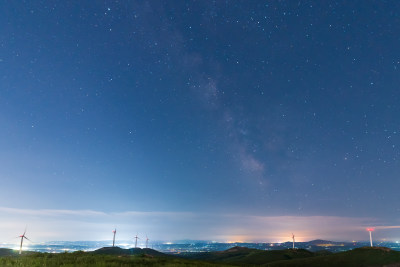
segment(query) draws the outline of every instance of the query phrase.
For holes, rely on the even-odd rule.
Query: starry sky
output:
[[[383,239],[400,240],[400,164],[400,37],[400,1],[210,1],[17,1],[5,0],[0,3],[0,167],[0,214],[3,239],[7,241],[9,233],[28,226],[36,240],[77,240],[86,238],[74,234],[79,227],[93,230],[86,239],[105,239],[113,228],[123,225],[127,239],[144,230],[163,240],[190,238],[215,240],[272,241],[289,239],[294,230],[300,238],[369,239],[364,227],[377,226],[376,236]],[[97,235],[94,231],[106,231],[106,237]],[[60,228],[72,231],[60,233]]]

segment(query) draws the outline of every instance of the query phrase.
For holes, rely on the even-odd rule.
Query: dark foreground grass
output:
[[[109,267],[152,266],[175,266],[179,267],[184,266],[207,266],[211,267],[216,266],[232,266],[230,265],[221,264],[176,258],[168,258],[154,257],[143,255],[128,256],[106,255],[95,255],[83,252],[75,252],[73,253],[62,253],[58,254],[38,253],[24,256],[0,257],[0,266],[3,267],[77,267]]]
[[[375,267],[382,266],[400,266],[400,252],[391,250],[387,248],[374,247],[376,248],[359,248],[349,251],[337,253],[331,255],[323,256],[319,256],[307,258],[299,259],[295,259],[288,261],[278,261],[270,263],[265,264],[262,266],[279,267],[302,267],[300,266],[314,267],[318,266],[325,267],[334,267],[338,266],[343,267],[350,267],[371,266]]]
[[[242,247],[236,247],[223,251],[217,252],[195,253],[190,253],[183,256],[191,259],[201,260],[205,260],[213,262],[219,262],[228,264],[245,265],[253,265],[258,266],[270,262],[278,261],[283,260],[290,260],[298,258],[314,257],[317,254],[303,249],[296,249],[276,250],[268,251],[255,249],[251,249]]]

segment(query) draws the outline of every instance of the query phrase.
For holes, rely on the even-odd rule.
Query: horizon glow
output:
[[[291,241],[291,234],[290,229],[295,229],[296,242],[303,242],[318,239],[337,241],[351,241],[348,236],[355,236],[360,241],[366,240],[362,225],[370,224],[373,220],[369,218],[362,218],[319,216],[276,216],[272,217],[246,216],[231,214],[216,214],[204,213],[200,214],[168,212],[131,212],[109,213],[87,210],[24,210],[4,208],[0,207],[0,211],[7,219],[0,221],[0,242],[9,243],[13,238],[10,229],[17,233],[26,226],[21,221],[31,221],[27,228],[27,236],[35,242],[64,241],[97,241],[112,240],[112,229],[117,228],[117,235],[116,240],[129,240],[133,242],[137,231],[140,236],[148,235],[150,240],[162,242],[174,242],[187,239],[188,236],[192,236],[191,240],[211,240],[230,243],[245,242],[267,242],[282,243]],[[378,226],[377,240],[398,240],[400,225],[396,226]],[[176,226],[180,229],[179,233],[172,233],[176,238],[171,238],[171,232]],[[203,224],[212,225],[212,228],[204,228]],[[377,224],[382,224],[382,221],[374,221]],[[146,241],[139,240],[140,245]],[[160,220],[165,225],[159,225]],[[192,231],[196,231],[196,235],[193,235]],[[311,226],[313,231],[308,230]],[[16,221],[20,222],[12,225]],[[287,224],[282,224],[283,220]]]

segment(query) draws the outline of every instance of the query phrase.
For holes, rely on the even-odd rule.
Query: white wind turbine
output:
[[[137,248],[137,240],[141,238],[138,237],[138,233],[134,238],[135,238],[135,248]]]
[[[376,229],[372,228],[368,228],[366,229],[369,233],[370,239],[370,246],[373,247],[372,236],[372,232]]]
[[[295,248],[295,235],[292,233],[293,247],[294,250]]]
[[[146,248],[148,248],[148,242],[149,240],[147,234],[146,236]]]
[[[23,253],[22,252],[22,250],[23,240],[26,239],[30,241],[30,239],[29,239],[25,236],[26,232],[26,227],[25,230],[23,234],[19,236],[21,238],[20,247],[19,254]]]
[[[115,240],[116,232],[116,228],[112,231],[113,233],[113,242],[112,247],[116,246],[115,245]]]

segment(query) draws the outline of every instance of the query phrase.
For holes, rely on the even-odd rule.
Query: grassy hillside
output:
[[[270,251],[266,251],[236,247],[225,251],[193,254],[186,255],[186,257],[194,259],[244,266],[248,265],[263,266],[305,266],[309,267],[316,266],[370,266],[382,266],[390,264],[399,264],[395,266],[400,266],[400,252],[391,250],[387,248],[370,248],[368,247],[355,249],[350,251],[332,254],[324,251],[314,253],[306,250],[300,249],[293,250],[293,249]]]
[[[10,249],[6,248],[0,248],[0,257],[9,256],[17,256],[19,255],[19,251],[17,250]],[[25,255],[32,254],[35,252],[23,251],[24,256]]]
[[[173,256],[166,254],[160,252],[149,248],[137,248],[125,249],[117,247],[104,247],[91,252],[87,252],[89,253],[99,255],[143,255],[159,257],[173,257]]]
[[[232,264],[252,264],[259,265],[275,261],[295,259],[297,258],[314,257],[315,254],[306,250],[302,249],[295,249],[297,250],[290,249],[284,250],[266,251],[262,250],[252,249],[241,247],[235,247],[224,251],[218,252],[196,253],[189,254],[184,257],[193,259],[209,261],[216,262],[220,262]]]
[[[294,259],[290,261],[279,261],[271,263],[265,264],[262,266],[269,266],[273,267],[278,266],[305,266],[309,267],[316,266],[322,266],[326,267],[333,266],[353,267],[362,266],[374,266],[374,267],[387,265],[394,266],[400,266],[400,252],[391,250],[387,248],[378,248],[380,247],[373,248],[366,247],[362,248],[358,248],[350,251],[338,253],[326,256],[318,256],[309,258],[301,259]]]
[[[0,256],[7,256],[18,255],[18,252],[14,250],[5,248],[0,248]]]
[[[214,263],[207,263],[199,261],[167,257],[156,257],[143,254],[141,255],[108,255],[79,252],[72,253],[63,253],[57,254],[41,253],[37,253],[29,255],[0,257],[0,267],[7,267],[15,266],[22,267],[101,267],[109,267],[152,266],[172,266],[176,267],[185,266],[206,266],[210,267],[219,266],[232,266],[230,265],[225,265]]]

